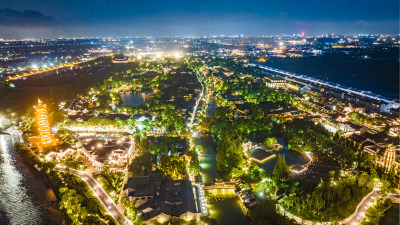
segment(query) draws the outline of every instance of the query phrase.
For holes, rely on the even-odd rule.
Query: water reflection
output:
[[[227,199],[216,200],[212,200],[208,203],[208,207],[211,217],[215,218],[220,225],[250,225],[250,221],[244,214],[240,206],[238,198],[225,198]],[[204,151],[200,158],[200,164],[205,183],[211,183],[215,181],[215,179],[222,179],[216,168],[216,150],[213,144],[212,145],[211,137],[207,135],[201,135],[197,140],[196,144],[203,145]]]
[[[153,92],[150,91],[142,91],[144,92],[131,93],[133,92],[121,93],[120,94],[120,95],[123,105],[128,106],[138,106],[146,102],[149,96],[147,96]]]
[[[13,150],[12,142],[10,137],[5,135],[0,135],[0,206],[7,219],[10,224],[20,225],[29,224],[40,224],[40,218],[41,218],[39,206],[35,205],[28,194],[28,191],[24,185],[23,180],[24,178],[20,171],[15,167],[15,153]]]
[[[240,206],[239,200],[236,198],[226,198],[228,199],[210,201],[209,206],[210,217],[215,218],[220,225],[250,225],[250,221],[244,214]]]
[[[283,139],[284,138],[279,138],[277,142],[283,146],[283,148],[279,150],[274,152],[277,156],[280,154],[284,154],[285,156],[285,160],[287,165],[301,165],[305,164],[309,162],[309,160],[306,155],[300,153],[292,150],[289,150],[286,145]],[[257,163],[259,167],[264,169],[267,173],[272,174],[275,166],[278,159],[278,157],[274,157],[262,163]]]

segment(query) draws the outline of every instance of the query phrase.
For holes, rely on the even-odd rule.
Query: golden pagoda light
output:
[[[46,105],[42,103],[40,99],[38,101],[38,105],[34,106],[35,110],[36,119],[36,123],[39,134],[40,139],[41,147],[50,146],[54,144],[55,143],[53,137],[51,133],[50,124],[48,120]]]

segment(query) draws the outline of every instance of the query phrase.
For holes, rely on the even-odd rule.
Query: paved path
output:
[[[125,208],[121,201],[121,200],[124,196],[124,187],[127,182],[128,182],[129,176],[129,166],[133,159],[137,156],[138,152],[138,151],[135,146],[134,148],[134,152],[130,158],[128,158],[128,166],[127,164],[125,175],[122,184],[121,190],[119,194],[119,197],[117,207],[120,211],[120,212],[124,212],[125,210]]]
[[[86,182],[106,209],[110,215],[114,218],[114,220],[121,224],[125,225],[125,224],[129,225],[133,224],[117,209],[117,207],[114,202],[109,196],[97,182],[96,180],[89,175],[84,172],[69,168],[69,172],[79,177]],[[55,168],[61,171],[65,171],[65,167],[57,167]],[[120,221],[122,222],[119,222],[119,218],[121,218]]]
[[[360,202],[354,214],[347,218],[346,217],[346,221],[343,222],[343,224],[350,225],[354,225],[358,224],[364,219],[365,215],[366,212],[371,205],[374,204],[376,198],[377,199],[378,199],[382,197],[379,193],[378,190],[379,190],[376,186],[371,194],[370,192],[370,195],[364,198],[362,202]],[[352,217],[351,219],[349,218]]]
[[[360,223],[364,218],[365,217],[365,213],[372,204],[374,203],[375,199],[377,199],[381,198],[381,196],[379,192],[378,184],[376,182],[374,189],[363,198],[357,206],[357,207],[354,213],[340,222],[340,224],[352,225],[356,225]],[[296,220],[297,223],[302,224],[309,225],[320,224],[329,225],[333,222],[319,222],[307,220],[301,218],[292,214],[285,210],[282,206],[278,204],[277,206],[279,210],[282,214],[287,216],[288,218]]]

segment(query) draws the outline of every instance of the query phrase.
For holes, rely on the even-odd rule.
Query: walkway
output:
[[[374,204],[375,200],[376,199],[380,199],[382,196],[378,193],[379,189],[376,185],[374,189],[374,190],[363,198],[363,200],[361,201],[357,207],[356,211],[349,217],[344,220],[343,219],[343,224],[350,225],[356,225],[358,224],[364,219],[366,211],[367,211],[370,206]]]
[[[375,199],[377,199],[381,198],[381,194],[380,196],[379,191],[378,183],[375,183],[375,185],[374,189],[363,198],[357,206],[355,211],[353,214],[346,218],[341,221],[340,220],[340,224],[352,225],[356,225],[360,223],[363,219],[365,217],[365,213],[372,204],[374,203]],[[292,214],[287,211],[279,204],[277,204],[278,209],[282,214],[287,216],[288,218],[296,220],[297,223],[307,225],[311,225],[318,224],[329,225],[333,223],[331,222],[319,222],[307,220],[301,218]]]
[[[89,175],[84,172],[69,168],[70,173],[71,173],[79,177],[86,182],[103,205],[106,209],[107,211],[113,218],[117,223],[125,225],[130,225],[133,223],[129,221],[129,219],[124,216],[117,208],[117,207],[114,202],[97,182],[96,180]],[[65,167],[56,167],[56,169],[61,171],[65,171]]]

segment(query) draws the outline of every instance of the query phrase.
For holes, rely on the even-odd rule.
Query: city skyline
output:
[[[49,38],[83,36],[87,37],[100,36],[179,36],[228,35],[242,34],[248,36],[301,33],[311,34],[334,33],[346,34],[363,33],[374,34],[378,33],[387,34],[398,34],[399,28],[398,1],[388,0],[382,3],[377,1],[351,2],[344,1],[326,2],[313,1],[301,2],[291,1],[282,3],[273,1],[248,1],[244,2],[238,1],[198,1],[194,2],[178,1],[165,2],[161,1],[148,2],[126,1],[83,1],[53,2],[48,0],[28,1],[23,0],[18,2],[0,1],[0,38]]]
[[[298,225],[303,224],[398,225],[400,216],[400,132],[399,59],[400,43],[399,0],[325,0],[263,0],[168,0],[141,1],[137,0],[75,0],[65,1],[43,0],[0,0],[0,197],[0,224],[36,224],[70,225],[81,224],[116,225]]]

